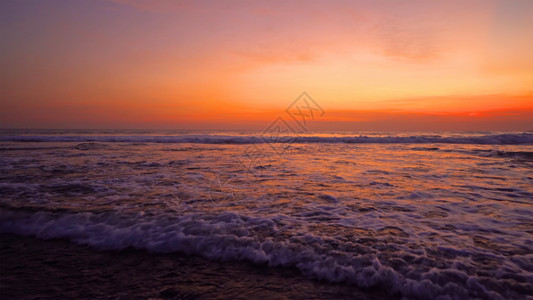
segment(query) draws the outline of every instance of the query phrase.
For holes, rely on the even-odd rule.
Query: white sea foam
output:
[[[365,288],[378,287],[385,288],[392,294],[398,294],[412,298],[424,299],[437,297],[459,299],[474,297],[496,299],[503,299],[503,296],[493,289],[489,282],[481,283],[477,277],[453,266],[442,268],[426,254],[417,256],[399,249],[394,255],[397,262],[413,256],[417,260],[424,259],[430,264],[428,268],[417,268],[416,264],[395,270],[390,266],[382,263],[376,254],[366,251],[333,251],[329,240],[308,233],[296,235],[287,241],[279,238],[280,230],[275,219],[251,218],[228,212],[212,215],[189,214],[179,217],[164,214],[156,216],[137,215],[123,215],[116,213],[73,213],[61,214],[43,211],[35,212],[1,209],[0,214],[0,233],[5,233],[34,236],[45,239],[56,238],[67,238],[77,243],[107,250],[122,250],[130,247],[157,253],[182,252],[187,254],[200,255],[210,259],[229,260],[242,260],[272,266],[295,267],[308,276],[332,282],[341,282],[350,283]],[[527,290],[527,284],[533,283],[533,275],[527,272],[519,278],[525,283],[518,285]],[[502,266],[494,273],[503,278],[511,271]],[[523,263],[527,263],[531,256],[523,256]],[[386,245],[378,243],[378,248]]]

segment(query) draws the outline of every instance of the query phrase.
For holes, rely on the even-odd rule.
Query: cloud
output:
[[[111,2],[122,5],[131,7],[137,10],[145,12],[156,13],[170,12],[174,11],[185,10],[191,6],[191,2],[186,0],[176,0],[172,1],[164,0],[108,0]]]
[[[431,30],[427,28],[419,28],[421,27],[409,28],[409,26],[396,24],[391,20],[382,23],[380,27],[379,34],[381,41],[382,53],[386,56],[397,59],[422,62],[434,60],[441,58],[443,50],[439,42],[440,34],[437,30]]]
[[[509,94],[468,95],[429,96],[412,98],[394,99],[378,101],[380,105],[393,109],[404,111],[444,114],[467,113],[474,111],[478,112],[511,110],[516,109],[519,111],[526,109],[533,109],[533,91],[517,95]]]
[[[481,130],[524,131],[533,129],[533,108],[524,108],[520,109],[513,109],[491,110],[442,114],[438,113],[406,112],[391,110],[327,110],[326,119],[313,122],[311,130],[397,130],[420,131],[464,131]]]

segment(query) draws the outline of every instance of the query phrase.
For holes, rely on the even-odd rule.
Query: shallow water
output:
[[[134,248],[153,253],[179,253],[199,256],[212,261],[242,261],[254,265],[295,269],[306,278],[360,288],[385,290],[391,295],[422,299],[443,296],[455,298],[525,298],[533,292],[533,134],[470,133],[398,134],[320,134],[277,139],[284,143],[270,143],[257,134],[210,133],[194,134],[121,132],[77,133],[69,132],[19,134],[5,133],[0,138],[0,233],[34,236],[42,239],[61,238],[99,250],[122,250]]]
[[[374,290],[361,290],[347,284],[333,284],[323,281],[310,280],[302,276],[297,270],[289,268],[276,268],[242,262],[224,262],[208,260],[195,256],[186,256],[178,253],[162,254],[152,254],[141,250],[101,251],[74,244],[64,240],[41,240],[33,238],[8,235],[0,235],[0,254],[2,258],[0,277],[0,296],[4,299],[62,299],[66,298],[79,299],[249,299],[375,299],[391,298],[384,291]]]

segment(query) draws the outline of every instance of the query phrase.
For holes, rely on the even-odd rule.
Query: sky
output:
[[[52,1],[0,0],[0,128],[132,128],[261,130],[284,111],[305,90],[325,112],[310,124],[311,130],[489,130],[512,131],[533,130],[533,1],[523,0],[402,1],[398,0],[364,1],[345,0],[339,1],[212,1],[130,0]]]

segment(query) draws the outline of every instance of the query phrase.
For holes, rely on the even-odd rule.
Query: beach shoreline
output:
[[[0,234],[0,257],[2,257],[0,277],[0,295],[5,299],[66,298],[89,299],[102,298],[125,299],[147,298],[154,299],[322,299],[392,299],[384,291],[364,290],[348,285],[327,283],[306,278],[293,269],[265,267],[244,262],[230,262],[212,261],[196,256],[190,256],[178,253],[164,254],[152,254],[142,250],[128,249],[121,251],[100,251],[72,243],[64,239],[45,240],[6,234]]]

